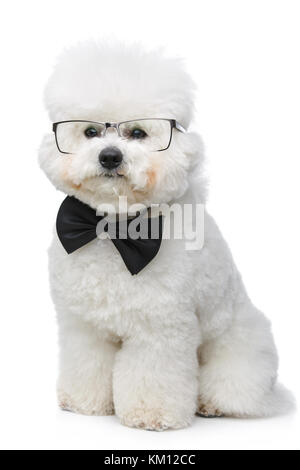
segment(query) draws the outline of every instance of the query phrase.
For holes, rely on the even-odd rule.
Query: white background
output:
[[[300,71],[299,60],[300,30],[300,2],[290,0],[150,0],[79,1],[75,0],[20,1],[4,2],[1,8],[0,141],[1,238],[0,415],[0,447],[9,449],[299,449],[299,418],[297,414],[266,420],[195,419],[193,426],[186,430],[157,433],[129,429],[121,426],[115,417],[83,417],[59,411],[56,406],[55,385],[57,366],[56,323],[48,288],[46,251],[50,242],[52,228],[62,195],[55,191],[37,166],[37,151],[41,137],[51,126],[43,107],[42,91],[56,56],[64,46],[85,38],[112,35],[129,40],[142,40],[149,45],[164,44],[171,53],[186,57],[188,67],[199,87],[197,120],[195,124],[204,138],[211,182],[209,207],[227,238],[253,300],[271,318],[281,360],[280,378],[299,398],[300,390],[299,367],[300,348],[299,253],[300,229],[299,219],[300,139]]]

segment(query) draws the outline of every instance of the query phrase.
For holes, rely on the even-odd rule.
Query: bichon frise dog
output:
[[[119,207],[120,198],[127,198],[128,205],[137,204],[146,206],[146,221],[159,218],[148,215],[148,209],[162,204],[184,208],[188,205],[204,204],[206,199],[206,183],[203,167],[204,158],[200,136],[188,130],[192,118],[195,87],[179,59],[167,58],[159,51],[145,51],[137,45],[83,43],[63,53],[46,88],[45,97],[54,132],[45,136],[40,149],[40,165],[54,185],[68,196],[60,209],[53,242],[49,252],[51,288],[59,325],[60,369],[58,384],[58,397],[61,408],[88,415],[107,415],[115,413],[124,425],[154,430],[175,429],[190,425],[196,413],[207,416],[255,417],[272,415],[286,411],[292,402],[291,394],[276,382],[278,361],[269,321],[250,301],[226,243],[212,217],[204,212],[204,243],[201,250],[188,250],[185,238],[154,239],[142,240],[142,247],[134,240],[113,240],[101,233],[98,237],[92,225],[102,220],[97,211],[104,205],[123,216]],[[131,220],[127,213],[126,224]]]

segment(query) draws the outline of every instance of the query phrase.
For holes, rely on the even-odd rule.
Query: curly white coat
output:
[[[51,288],[59,325],[60,365],[58,392],[60,407],[81,413],[105,415],[115,412],[124,425],[158,430],[185,427],[191,423],[197,411],[205,415],[220,415],[245,417],[273,415],[287,410],[293,401],[289,393],[276,383],[278,361],[269,321],[253,305],[249,299],[225,241],[211,216],[205,213],[205,242],[202,251],[186,251],[184,240],[164,240],[158,255],[138,276],[131,276],[111,241],[98,239],[68,256],[55,235],[49,252]],[[179,60],[166,58],[161,51],[145,51],[138,45],[82,43],[72,48],[62,55],[46,88],[46,103],[52,120],[85,119],[96,121],[115,121],[146,117],[176,118],[183,126],[189,126],[192,118],[195,87]],[[118,205],[118,195],[127,196],[129,203],[204,203],[206,198],[206,181],[204,176],[202,143],[197,134],[175,132],[170,150],[149,155],[137,146],[129,145],[113,133],[101,140],[88,152],[70,156],[61,155],[56,148],[53,135],[46,135],[40,148],[40,164],[54,185],[65,193],[74,196],[96,209],[103,202]],[[107,178],[102,175],[98,159],[99,152],[107,145],[119,146],[124,156],[123,178]]]

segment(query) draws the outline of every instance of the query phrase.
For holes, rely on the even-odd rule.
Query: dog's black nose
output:
[[[121,163],[123,159],[123,156],[120,150],[116,147],[107,147],[100,152],[99,157],[99,161],[101,165],[105,168],[110,170],[118,167]]]

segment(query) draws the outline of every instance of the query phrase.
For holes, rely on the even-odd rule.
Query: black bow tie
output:
[[[114,231],[117,238],[111,238],[111,240],[119,252],[125,264],[132,275],[137,274],[156,256],[160,248],[162,237],[162,216],[155,218],[145,218],[141,219],[145,230],[145,223],[148,239],[144,236],[137,239],[130,238],[128,231],[130,224],[136,217],[132,219],[120,220],[114,222]],[[63,202],[59,210],[56,223],[57,233],[61,242],[68,254],[72,253],[83,246],[97,238],[97,226],[100,221],[104,219],[104,216],[98,216],[95,210],[73,197],[68,196]],[[158,224],[156,233],[158,234],[158,238],[150,238],[151,230],[154,234],[153,223]],[[127,238],[124,238],[124,224],[126,232]],[[123,235],[120,239],[120,232]]]

